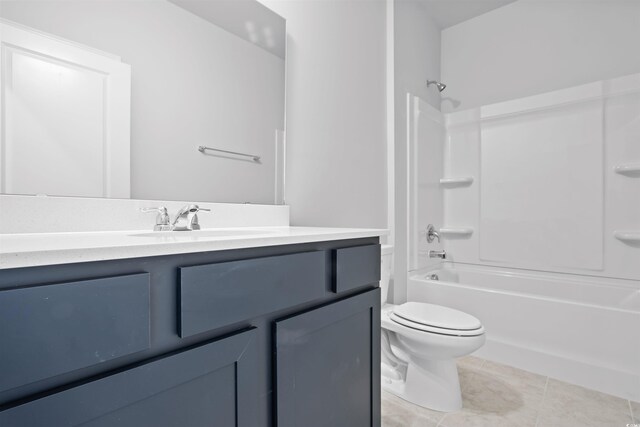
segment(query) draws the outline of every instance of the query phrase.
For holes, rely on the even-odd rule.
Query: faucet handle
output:
[[[167,208],[163,206],[155,207],[141,208],[140,211],[146,213],[152,212],[157,213],[156,219],[156,223],[154,227],[154,231],[168,231],[171,229],[170,220],[168,213]]]
[[[201,208],[197,205],[193,205],[192,208],[196,208],[195,213],[200,212],[211,212],[211,209],[207,208]],[[193,213],[193,210],[192,211]]]
[[[197,213],[202,212],[211,212],[211,209],[205,208],[201,208],[197,205],[191,205],[189,211],[189,212],[193,214],[192,218],[190,222],[190,228],[193,230],[199,230],[201,229],[198,218]]]
[[[440,236],[439,232],[437,232],[433,224],[429,224],[425,232],[427,241],[428,243],[432,243],[436,238],[440,243]]]
[[[200,212],[210,212],[210,209],[202,208],[195,204],[190,204],[182,207],[178,212],[172,224],[173,228],[172,229],[176,231],[183,231],[200,230],[197,213]]]
[[[202,208],[195,204],[189,204],[180,209],[178,213],[179,215],[188,214],[194,214],[201,211],[206,212],[210,212],[211,210],[210,209]]]

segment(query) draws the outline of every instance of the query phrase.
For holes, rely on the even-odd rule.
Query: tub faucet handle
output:
[[[428,243],[432,243],[436,238],[440,243],[440,235],[436,230],[433,224],[429,224],[427,227],[426,234],[426,238]]]

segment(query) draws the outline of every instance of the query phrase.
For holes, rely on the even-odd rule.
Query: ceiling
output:
[[[513,2],[517,0],[417,0],[426,7],[440,28],[444,29],[475,17]]]
[[[216,25],[221,28],[266,50],[284,59],[286,42],[285,19],[257,1],[221,0],[208,1],[198,0],[168,0],[176,5]]]

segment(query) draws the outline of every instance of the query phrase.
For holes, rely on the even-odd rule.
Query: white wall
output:
[[[640,38],[640,2],[625,0],[560,0],[554,1],[521,0],[444,30],[442,34],[442,79],[447,84],[446,95],[460,102],[457,110],[470,108],[634,73],[640,72],[640,56],[637,51]],[[450,102],[442,102],[442,109],[446,112],[454,110]]]
[[[440,101],[438,91],[432,86],[427,89],[426,80],[440,80],[440,30],[428,13],[418,1],[402,1],[394,0],[394,69],[395,173],[395,213],[394,230],[395,238],[394,261],[394,301],[399,302],[406,301],[406,290],[407,272],[409,268],[408,257],[408,195],[407,120],[407,93],[418,96],[433,106],[439,107]],[[429,168],[427,162],[422,162],[421,167]],[[441,162],[441,158],[433,161]]]
[[[419,97],[436,108],[440,109],[440,96],[438,91],[434,86],[426,87],[426,80],[440,80],[441,38],[441,31],[421,1],[413,0],[395,0],[394,5],[394,33],[395,41],[394,46],[396,105],[405,105],[405,96],[407,92]],[[396,109],[397,117],[406,117],[406,108]]]
[[[131,116],[131,197],[141,199],[155,199],[266,203],[274,203],[275,175],[275,131],[284,126],[284,63],[282,59],[166,1],[3,1],[0,10],[1,17],[120,56],[124,62],[131,65],[132,75]],[[196,150],[197,145],[205,145],[255,154],[263,156],[262,164],[204,155]]]
[[[261,0],[265,4],[287,20],[287,147],[286,202],[291,206],[291,220],[293,225],[372,227],[386,228],[386,169],[385,62],[385,4],[383,0],[371,1],[331,1],[327,0],[293,1]]]

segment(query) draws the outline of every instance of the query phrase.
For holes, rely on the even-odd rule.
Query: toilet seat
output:
[[[442,306],[432,304],[412,302],[410,302],[397,306],[395,306],[389,316],[391,320],[398,324],[421,331],[443,335],[456,336],[476,336],[484,334],[484,328],[477,318],[461,311]]]

